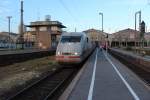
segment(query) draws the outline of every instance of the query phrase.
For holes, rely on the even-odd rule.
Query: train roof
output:
[[[83,36],[87,35],[83,32],[66,32],[61,35],[63,36],[82,36],[85,35]]]

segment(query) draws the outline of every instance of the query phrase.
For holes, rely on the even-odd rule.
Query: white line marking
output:
[[[92,100],[93,92],[94,85],[95,77],[96,70],[97,58],[98,49],[97,48],[96,55],[94,66],[92,77],[91,84],[90,85],[90,89],[88,95],[88,99],[86,100]]]
[[[108,57],[109,56],[106,56],[107,55],[103,52],[105,56],[106,58],[113,67],[119,76],[126,86],[134,98],[136,100],[140,100],[140,99],[131,87],[128,83],[124,78],[116,67]]]

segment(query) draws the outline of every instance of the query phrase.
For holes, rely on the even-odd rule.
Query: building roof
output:
[[[9,35],[9,32],[0,32],[0,35]],[[10,35],[13,36],[18,36],[18,34],[14,33],[11,32]]]
[[[86,33],[93,32],[97,32],[101,33],[105,35],[109,33],[103,32],[101,30],[93,29],[94,28],[90,29],[84,31],[82,31]]]
[[[134,40],[139,41],[140,37],[140,32],[136,30],[128,28],[127,29],[121,30],[112,34],[112,40],[116,41],[120,40],[118,41],[127,41],[125,40],[132,41],[136,41]]]
[[[58,21],[34,21],[36,22],[31,22],[30,25],[25,25],[28,27],[33,27],[46,26],[57,26],[62,28],[66,28],[66,26],[62,25],[62,23]]]
[[[141,33],[138,31],[133,29],[127,28],[128,29],[121,30],[117,32],[113,33],[114,34],[118,34],[121,33],[119,34],[124,33]]]
[[[92,28],[92,29],[85,30],[84,32],[94,32],[92,31],[102,32],[102,31],[95,29]]]

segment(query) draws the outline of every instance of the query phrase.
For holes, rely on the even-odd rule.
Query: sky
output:
[[[63,23],[67,28],[63,30],[68,31],[75,31],[75,27],[78,32],[86,30],[90,28],[100,29],[101,31],[101,17],[99,14],[99,12],[103,13],[104,17],[104,31],[108,33],[113,33],[120,30],[128,28],[130,28],[134,29],[134,18],[135,12],[141,10],[142,14],[142,20],[144,20],[146,24],[148,31],[150,31],[150,0],[24,0],[24,24],[29,26],[30,22],[40,20],[45,20],[45,15],[49,15],[51,16],[51,20],[57,20]],[[0,0],[0,31],[8,31],[8,20],[7,16],[12,16],[11,21],[11,31],[17,33],[18,31],[18,26],[20,22],[20,0]]]

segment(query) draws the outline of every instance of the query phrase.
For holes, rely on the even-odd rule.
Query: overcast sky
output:
[[[66,31],[74,31],[76,27],[77,31],[83,31],[90,28],[101,29],[101,17],[98,12],[102,12],[104,15],[104,31],[110,33],[127,28],[132,28],[134,29],[134,13],[140,10],[142,11],[142,18],[146,23],[149,30],[150,28],[150,0],[24,0],[24,22],[27,26],[32,21],[41,20],[45,20],[45,15],[51,15],[51,19],[61,21],[66,27],[67,25]],[[12,16],[11,23],[11,30],[14,32],[18,32],[18,27],[20,20],[20,0],[0,0],[0,31],[7,31],[8,29],[8,21],[7,16]]]

